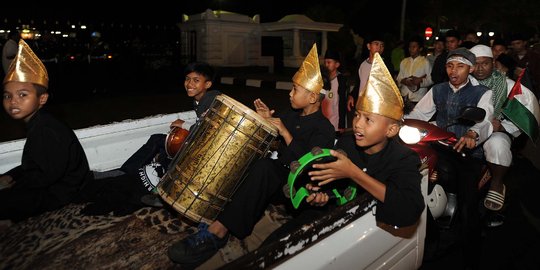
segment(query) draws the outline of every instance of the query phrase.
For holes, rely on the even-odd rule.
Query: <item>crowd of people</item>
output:
[[[425,206],[420,189],[420,160],[414,152],[401,144],[397,136],[404,118],[434,121],[437,126],[446,127],[459,138],[454,148],[457,152],[470,151],[467,159],[444,156],[441,162],[457,168],[456,180],[463,220],[464,256],[474,265],[474,249],[478,247],[480,235],[477,203],[480,199],[488,211],[497,212],[504,210],[506,191],[504,178],[512,162],[512,155],[516,148],[523,147],[523,140],[536,141],[538,136],[540,83],[540,55],[528,46],[526,37],[514,34],[507,43],[496,40],[491,44],[478,44],[478,39],[469,39],[455,30],[445,32],[444,42],[435,41],[433,54],[427,55],[423,37],[413,36],[402,44],[407,50],[402,54],[395,52],[393,62],[382,58],[386,44],[382,37],[373,34],[365,40],[369,55],[359,66],[352,79],[345,76],[340,64],[345,60],[339,52],[331,48],[320,57],[315,43],[292,79],[293,87],[290,92],[290,111],[276,112],[259,99],[254,101],[255,112],[278,129],[279,144],[277,160],[269,157],[258,160],[249,166],[248,175],[224,209],[211,224],[201,223],[196,232],[172,244],[168,251],[169,258],[176,263],[192,266],[202,264],[226,244],[230,234],[241,239],[251,234],[254,226],[270,203],[283,201],[282,187],[286,182],[290,164],[315,147],[332,148],[333,162],[312,165],[316,169],[309,174],[313,182],[307,186],[312,194],[306,199],[310,206],[294,213],[295,218],[286,228],[300,226],[327,212],[330,196],[320,190],[325,184],[347,178],[372,195],[377,202],[376,220],[391,227],[415,226]],[[125,178],[121,185],[106,185],[93,179],[83,150],[73,131],[42,110],[48,99],[49,77],[46,66],[25,41],[14,35],[5,45],[2,57],[5,74],[3,82],[3,105],[8,115],[27,123],[28,133],[21,165],[0,176],[0,219],[15,222],[61,207],[71,202],[94,201],[93,207],[85,209],[87,214],[106,214],[111,210],[125,210],[144,206],[136,200],[152,190],[145,190],[139,181]],[[184,86],[188,95],[194,99],[194,108],[200,120],[219,91],[210,91],[214,74],[208,63],[196,62],[186,66]],[[156,134],[121,167],[129,176],[137,175],[137,170],[163,152],[164,134]],[[451,123],[467,105],[482,108],[487,114],[479,123]],[[481,199],[477,189],[482,164],[486,164],[492,176],[488,191]],[[115,192],[112,187],[122,189],[129,204],[116,204],[117,209],[113,209],[107,194]],[[91,47],[97,50],[108,50],[96,33]],[[99,61],[104,52],[88,55],[88,62]],[[189,128],[183,120],[176,120],[171,126]],[[19,42],[13,51],[12,42]]]
[[[476,56],[481,58],[480,62],[470,61],[471,71],[454,87],[459,87],[468,83],[479,84],[486,85],[495,95],[490,101],[495,108],[492,125],[495,132],[485,144],[477,143],[486,149],[486,155],[493,181],[485,201],[485,205],[488,209],[498,211],[503,207],[505,189],[502,183],[505,172],[510,164],[512,156],[510,146],[515,138],[520,137],[521,142],[514,144],[523,146],[524,137],[520,135],[522,131],[502,114],[501,110],[516,80],[524,73],[525,79],[520,80],[524,94],[518,97],[525,97],[523,102],[537,121],[540,119],[537,108],[540,95],[540,54],[528,44],[529,39],[521,34],[513,34],[505,40],[496,39],[488,44],[479,44],[479,39],[474,32],[467,32],[464,36],[458,31],[453,29],[446,32],[444,36],[433,42],[433,51],[428,54],[424,44],[424,39],[419,36],[412,36],[404,43],[407,50],[406,54],[395,53],[400,49],[399,44],[392,52],[392,61],[395,69],[389,69],[398,87],[405,102],[406,112],[412,111],[420,101],[431,98],[433,89],[439,84],[448,82],[452,83],[451,72],[448,59],[450,53],[462,48],[475,52]],[[348,94],[348,111],[352,108],[353,103],[366,87],[374,53],[384,54],[385,43],[382,37],[375,36],[368,37],[366,47],[369,52],[369,57],[363,61],[358,69],[358,82]],[[493,161],[492,155],[492,141],[499,137],[501,131],[512,136],[506,136],[504,154],[497,153],[505,156],[504,161]],[[498,84],[493,83],[492,75],[497,77]],[[403,59],[397,61],[401,54]],[[534,141],[536,137],[528,136]],[[483,158],[483,154],[478,157]]]

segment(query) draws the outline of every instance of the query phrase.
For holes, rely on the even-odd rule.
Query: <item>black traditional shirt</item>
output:
[[[291,110],[286,111],[279,117],[287,129],[291,134],[293,139],[288,146],[283,143],[280,146],[278,150],[279,154],[278,158],[284,165],[288,165],[293,161],[297,160],[316,146],[322,148],[332,148],[335,141],[335,131],[333,126],[328,119],[324,116],[320,110],[305,116],[300,115],[303,110]]]
[[[30,120],[27,124],[27,136],[23,151],[21,165],[14,168],[5,174],[12,176],[15,182],[14,189],[39,189],[48,192],[54,196],[62,203],[69,203],[75,198],[82,187],[88,181],[93,179],[85,153],[80,143],[73,130],[47,113],[39,110]]]
[[[204,94],[199,102],[195,101],[194,99],[193,104],[193,105],[197,118],[204,116],[203,114],[209,109],[212,103],[217,95],[221,94],[221,92],[217,90],[211,90],[209,91],[208,91]]]
[[[372,155],[366,154],[361,147],[357,146],[353,136],[344,135],[336,144],[335,149],[341,149],[345,151],[347,155],[355,165],[362,169],[369,175],[386,185],[386,190],[384,203],[378,200],[376,211],[376,219],[390,225],[401,227],[412,225],[417,222],[425,206],[423,196],[421,192],[421,175],[419,171],[420,164],[420,160],[417,154],[393,139],[388,142],[384,149]]]

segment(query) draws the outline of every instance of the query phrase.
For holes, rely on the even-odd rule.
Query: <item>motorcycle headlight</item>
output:
[[[418,143],[421,139],[422,135],[421,131],[417,128],[405,125],[406,126],[401,127],[400,131],[399,132],[399,136],[404,143],[409,144],[414,144]]]

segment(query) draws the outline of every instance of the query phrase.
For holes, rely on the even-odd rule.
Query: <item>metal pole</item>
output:
[[[403,40],[404,38],[404,34],[405,16],[406,10],[407,0],[402,0],[401,20],[400,31],[400,40]]]

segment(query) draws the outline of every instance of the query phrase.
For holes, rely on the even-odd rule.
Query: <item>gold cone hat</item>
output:
[[[384,62],[380,55],[375,53],[369,77],[365,88],[360,96],[356,105],[356,109],[362,111],[373,113],[388,117],[397,120],[402,120],[404,103],[398,88],[384,63]]]
[[[316,44],[313,44],[312,48],[304,60],[299,69],[293,77],[292,81],[297,84],[308,90],[317,94],[319,94],[323,86],[323,82],[321,73],[320,68]]]
[[[16,56],[12,61],[3,82],[3,84],[14,81],[17,82],[27,82],[45,86],[43,87],[48,88],[48,82],[49,80],[47,71],[44,65],[41,61],[24,40],[20,39],[18,46],[18,52]]]

